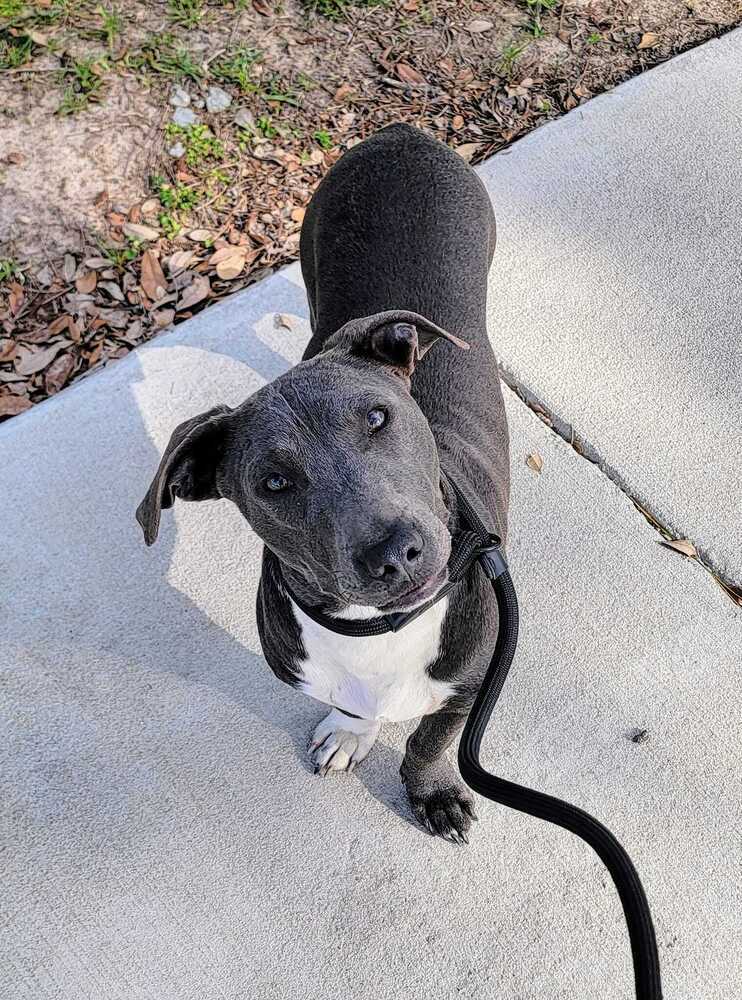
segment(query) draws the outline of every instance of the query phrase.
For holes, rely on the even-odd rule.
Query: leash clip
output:
[[[487,576],[493,582],[504,573],[508,571],[508,566],[502,551],[500,538],[495,534],[490,534],[487,543],[480,546],[477,552],[477,559],[480,565]]]

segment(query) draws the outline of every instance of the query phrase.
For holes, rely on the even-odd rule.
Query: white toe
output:
[[[351,771],[367,756],[377,737],[381,723],[366,720],[354,719],[337,710],[332,710],[320,723],[314,731],[310,745],[310,756],[316,771],[324,775],[329,771]]]

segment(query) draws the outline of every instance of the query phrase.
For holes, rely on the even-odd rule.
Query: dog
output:
[[[495,248],[495,218],[487,193],[474,171],[455,152],[411,126],[398,124],[383,129],[344,154],[322,180],[307,209],[300,238],[301,265],[309,301],[312,335],[301,362],[233,409],[221,404],[177,426],[137,514],[147,545],[156,541],[161,513],[175,501],[231,500],[265,544],[256,615],[265,658],[278,678],[331,707],[314,731],[309,751],[316,772],[351,771],[369,754],[384,721],[421,720],[407,742],[400,773],[416,818],[431,832],[455,843],[466,842],[475,816],[474,801],[445,753],[461,730],[487,668],[497,635],[497,608],[490,584],[477,568],[400,632],[369,637],[341,636],[317,623],[299,605],[339,618],[360,619],[413,609],[433,598],[446,583],[448,561],[461,519],[456,497],[440,471],[451,475],[486,525],[506,540],[509,493],[509,439],[498,369],[486,329],[487,276]]]

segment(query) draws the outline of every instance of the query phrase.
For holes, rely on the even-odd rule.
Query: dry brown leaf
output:
[[[660,35],[653,32],[647,32],[643,34],[638,46],[639,49],[646,49],[654,47],[660,40]]]
[[[454,130],[460,130],[464,125],[465,121],[462,115],[457,114],[453,116],[452,122],[452,126]]]
[[[46,329],[45,334],[45,339],[47,339],[57,335],[68,328],[72,318],[67,314],[59,315]]]
[[[482,33],[488,31],[494,27],[493,22],[485,19],[475,19],[467,24],[466,29],[472,33]]]
[[[82,294],[90,294],[95,290],[97,283],[97,276],[95,272],[91,270],[83,273],[77,277],[75,283],[77,291]]]
[[[729,584],[716,575],[712,574],[713,578],[726,595],[736,604],[742,608],[742,588]]]
[[[141,206],[141,212],[143,216],[148,217],[156,215],[160,210],[160,203],[158,199],[151,198],[144,201]]]
[[[333,96],[333,101],[336,103],[341,103],[347,99],[353,91],[352,87],[349,83],[345,82],[338,87]]]
[[[302,223],[306,212],[306,207],[296,207],[291,212],[291,217],[293,221],[298,223]]]
[[[11,361],[15,355],[16,346],[15,342],[11,339],[0,339],[0,362]]]
[[[124,294],[119,285],[112,281],[103,281],[98,284],[98,288],[106,292],[115,300],[122,303],[125,299]]]
[[[89,367],[92,368],[100,359],[103,347],[103,342],[101,341],[92,349],[87,358]]]
[[[44,379],[44,383],[47,394],[51,395],[59,391],[66,383],[74,367],[74,358],[69,352],[60,356],[54,360],[45,373]]]
[[[77,263],[73,255],[69,253],[65,253],[63,261],[63,276],[66,282],[71,282],[73,281],[77,268]]]
[[[188,233],[188,238],[195,242],[204,243],[213,241],[215,234],[213,231],[206,229],[194,229]]]
[[[408,64],[404,63],[397,63],[396,68],[396,72],[400,80],[412,86],[426,86],[427,82],[422,74]]]
[[[14,416],[31,408],[32,404],[30,400],[21,396],[9,394],[0,396],[0,417],[7,417]]]
[[[670,539],[666,540],[663,540],[659,543],[664,546],[674,550],[684,555],[692,558],[697,556],[697,551],[695,545],[690,541],[686,539]]]
[[[470,162],[473,157],[479,149],[481,144],[479,143],[474,142],[470,143],[465,143],[457,146],[455,151],[467,162]]]
[[[218,277],[224,280],[232,280],[238,276],[242,271],[244,267],[246,258],[246,253],[244,247],[234,246],[230,245],[216,251],[209,260],[209,263],[215,267]]]
[[[160,309],[152,312],[152,316],[154,323],[156,329],[161,329],[168,326],[173,322],[175,315],[175,309]]]
[[[217,276],[223,280],[233,280],[239,276],[244,269],[245,263],[245,259],[244,255],[234,255],[233,257],[224,260],[217,264],[215,268]]]
[[[146,225],[129,222],[125,222],[122,227],[124,234],[136,240],[149,241],[153,241],[158,239],[160,235],[158,230]]]
[[[23,287],[17,282],[11,282],[9,286],[9,306],[11,315],[15,316],[20,310],[24,300],[24,294]]]
[[[183,271],[192,263],[196,255],[194,251],[190,250],[186,251],[175,251],[167,260],[167,264],[168,270],[171,276]]]
[[[297,319],[289,314],[277,313],[276,316],[276,322],[278,326],[292,331],[296,328],[297,323]]]
[[[243,248],[233,245],[224,245],[214,251],[210,257],[208,263],[213,266],[214,266],[223,261],[230,258],[231,255],[238,253],[244,254]]]
[[[538,474],[540,474],[543,468],[543,460],[538,452],[530,452],[526,458],[526,465]]]
[[[15,369],[18,374],[24,376],[29,376],[45,369],[64,348],[65,344],[61,342],[40,350],[19,346],[15,363]]]
[[[273,12],[271,7],[267,0],[253,0],[253,7],[257,13],[263,16],[270,16]]]
[[[210,282],[207,276],[203,275],[195,275],[193,280],[183,291],[177,303],[176,307],[178,311],[189,309],[203,300],[210,294],[211,289]]]
[[[143,254],[141,265],[141,287],[145,294],[155,303],[163,298],[167,291],[167,282],[158,259],[150,249]]]

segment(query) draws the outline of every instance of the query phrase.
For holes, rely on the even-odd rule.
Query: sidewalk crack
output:
[[[554,433],[568,443],[579,456],[594,465],[624,494],[660,537],[659,543],[671,548],[685,558],[698,563],[708,572],[727,597],[737,606],[742,607],[742,585],[731,580],[721,573],[707,554],[691,539],[676,534],[661,521],[659,513],[652,509],[651,502],[644,500],[640,501],[632,492],[620,472],[602,457],[597,448],[577,433],[573,425],[549,409],[536,394],[515,377],[516,376],[500,363],[499,369],[502,380],[518,397]],[[686,542],[682,547],[674,543]]]

